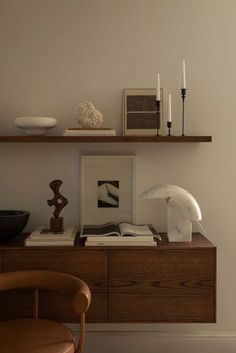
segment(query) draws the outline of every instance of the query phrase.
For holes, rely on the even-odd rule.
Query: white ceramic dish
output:
[[[47,130],[56,126],[57,122],[56,118],[50,117],[41,117],[33,116],[31,117],[20,117],[16,118],[15,123],[16,126],[23,129],[27,135],[31,135],[35,136],[40,135],[44,135]]]

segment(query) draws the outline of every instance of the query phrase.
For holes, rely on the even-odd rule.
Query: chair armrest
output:
[[[91,299],[91,294],[90,290],[88,286],[84,281],[80,280],[78,280],[78,288],[76,292],[73,297],[73,307],[76,313],[80,314],[86,312],[90,305]]]

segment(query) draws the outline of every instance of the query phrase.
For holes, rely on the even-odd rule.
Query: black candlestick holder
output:
[[[184,134],[185,120],[185,100],[186,92],[186,88],[181,88],[181,92],[182,100],[183,104],[182,102],[182,136],[186,135]]]
[[[157,132],[156,136],[159,136],[160,122],[160,102],[161,102],[160,100],[156,100],[157,114],[157,125],[156,123]]]
[[[167,121],[168,135],[169,136],[171,136],[171,132],[172,122],[171,121]]]

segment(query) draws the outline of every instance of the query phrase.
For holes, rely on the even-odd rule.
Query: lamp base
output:
[[[169,242],[191,242],[192,238],[192,223],[190,219],[184,215],[181,211],[176,208],[176,204],[173,208],[170,201],[169,203],[168,201],[167,212],[167,228],[168,238]]]

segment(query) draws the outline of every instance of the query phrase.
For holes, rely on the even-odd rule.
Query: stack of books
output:
[[[59,233],[52,233],[48,228],[43,226],[38,226],[25,240],[25,246],[73,246],[75,242],[75,240],[77,233],[77,229],[74,227],[65,227],[64,231]]]
[[[116,136],[116,130],[109,128],[101,128],[91,129],[73,128],[69,128],[64,131],[63,136]]]
[[[85,238],[85,246],[157,246],[157,241],[161,240],[160,236],[152,225],[136,225],[128,223],[123,222],[118,224],[113,222],[100,225],[87,225],[82,228],[80,235],[81,238]]]

